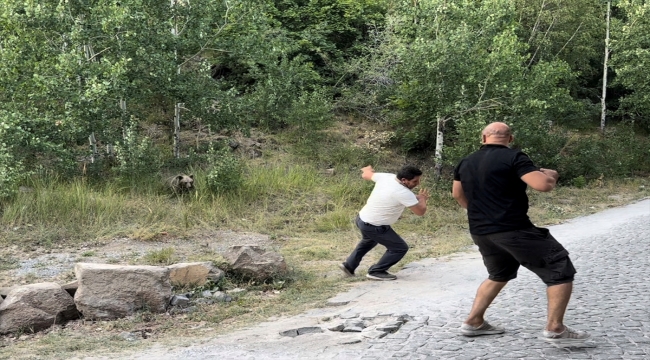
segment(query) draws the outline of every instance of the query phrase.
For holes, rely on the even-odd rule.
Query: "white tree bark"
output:
[[[180,125],[181,109],[185,104],[177,102],[175,105],[174,128],[173,141],[173,154],[175,158],[180,158]],[[174,16],[174,25],[171,31],[174,36],[179,36],[178,26],[176,18]],[[171,0],[170,6],[173,8],[178,5],[178,0]],[[180,75],[180,64],[177,68],[177,75]],[[177,50],[175,50],[175,58],[178,59]]]
[[[607,79],[607,75],[609,51],[610,22],[611,10],[611,1],[607,1],[606,31],[605,46],[605,51],[603,71],[603,81],[601,101],[601,116],[600,129],[603,133],[605,129],[606,115],[606,97]]]
[[[90,158],[91,163],[94,163],[94,161],[97,155],[97,144],[94,131],[93,131],[89,137],[89,141],[92,153],[91,156],[91,160]]]
[[[122,122],[122,127],[123,139],[127,138],[126,137],[126,127],[128,126],[128,122],[126,116],[126,102],[124,99],[120,99],[120,101],[119,105],[121,110]]]
[[[179,158],[180,156],[180,113],[182,105],[181,103],[176,103],[175,108],[174,124],[173,149],[175,158]]]
[[[437,129],[436,144],[434,158],[434,162],[435,176],[440,178],[442,171],[442,159],[444,139],[444,129],[445,119],[440,117],[437,120]]]

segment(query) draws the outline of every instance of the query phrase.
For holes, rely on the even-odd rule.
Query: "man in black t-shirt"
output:
[[[579,346],[590,336],[587,332],[575,330],[564,325],[563,319],[571,294],[575,270],[565,248],[552,237],[547,229],[534,227],[527,214],[528,208],[527,186],[542,192],[550,191],[555,187],[558,176],[557,171],[537,168],[525,153],[507,147],[514,139],[507,124],[496,122],[487,126],[482,133],[482,148],[461,160],[454,171],[453,195],[459,204],[467,210],[470,233],[481,254],[490,277],[479,286],[470,314],[461,327],[461,334],[468,336],[499,334],[505,331],[503,327],[491,325],[484,320],[485,311],[507,282],[515,278],[520,264],[532,271],[547,285],[548,307],[548,316],[543,338],[558,347]]]

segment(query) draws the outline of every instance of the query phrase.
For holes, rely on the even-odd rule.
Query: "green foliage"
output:
[[[217,149],[213,146],[208,152],[207,157],[208,165],[206,177],[206,184],[208,189],[214,193],[221,194],[235,191],[242,186],[243,176],[243,167],[240,161],[235,155],[228,151],[227,147]]]
[[[571,180],[571,184],[575,187],[580,188],[584,188],[587,184],[587,182],[584,176],[583,175],[579,175],[581,176],[576,177]]]
[[[329,99],[323,88],[315,87],[320,80],[317,73],[299,57],[291,60],[284,59],[276,64],[269,64],[265,69],[265,73],[261,75],[250,95],[245,98],[245,105],[254,116],[249,119],[253,125],[268,129],[278,129],[290,126],[295,127],[301,131],[308,129],[319,130],[331,120]]]
[[[408,21],[408,16],[401,20],[393,31],[403,40],[393,48],[401,60],[390,77],[397,83],[392,99],[398,134],[403,146],[408,150],[428,148],[435,142],[437,125],[441,121],[450,140],[445,142],[457,148],[451,150],[452,159],[476,145],[477,131],[489,122],[497,120],[512,123],[521,128],[535,129],[544,127],[544,123],[579,112],[579,103],[572,101],[569,91],[561,86],[574,75],[563,61],[539,61],[530,65],[526,62],[528,46],[518,38],[515,8],[511,2],[498,0],[485,2],[432,2],[419,6],[416,14],[417,22]]]
[[[613,34],[613,46],[612,65],[616,71],[616,82],[626,88],[629,93],[622,98],[620,113],[627,118],[634,120],[640,127],[644,128],[646,132],[650,133],[650,75],[647,70],[650,65],[650,40],[647,35],[650,31],[650,2],[639,0],[624,0],[616,3],[625,15],[625,20]]]
[[[636,135],[632,126],[628,124],[624,124],[617,127],[611,127],[603,136],[597,135],[573,135],[562,149],[558,163],[558,170],[561,176],[561,181],[567,181],[581,176],[588,180],[592,180],[602,176],[613,177],[623,177],[650,172],[650,161],[648,155],[650,151],[650,143],[647,138],[640,137]]]
[[[161,158],[150,139],[145,136],[141,136],[138,131],[137,122],[132,121],[130,126],[125,128],[122,142],[115,144],[115,155],[118,163],[116,170],[119,175],[125,178],[133,178],[144,175],[152,174],[158,171],[161,162]]]
[[[558,0],[516,0],[515,5],[518,16],[518,23],[517,32],[520,39],[526,42],[529,56],[526,61],[527,64],[535,64],[539,62],[553,62],[560,59],[567,64],[571,70],[579,76],[575,79],[566,78],[567,84],[577,98],[586,98],[597,101],[598,90],[588,83],[600,80],[602,76],[602,59],[604,55],[604,45],[606,2],[599,0],[576,0],[569,2]],[[566,121],[566,125],[573,125],[576,123]],[[578,119],[569,119],[573,121]]]
[[[17,191],[19,183],[25,176],[24,170],[21,162],[15,160],[10,150],[5,143],[0,142],[0,200],[13,196]]]
[[[155,143],[139,132],[145,122],[155,123],[170,134],[175,104],[182,103],[182,131],[199,124],[215,132],[232,129],[245,131],[252,126],[284,134],[297,150],[322,166],[356,166],[384,161],[384,151],[352,144],[324,150],[323,130],[331,125],[334,111],[359,114],[384,125],[393,136],[388,146],[399,145],[407,151],[428,151],[436,142],[438,123],[443,125],[445,163],[450,164],[477,148],[480,129],[490,121],[503,121],[514,127],[517,145],[543,166],[598,172],[584,168],[570,150],[593,155],[605,151],[623,152],[605,139],[596,145],[571,139],[564,129],[587,128],[599,110],[590,103],[599,97],[604,28],[604,3],[596,0],[516,0],[455,1],[317,0],[216,1],[168,2],[100,0],[92,3],[6,0],[0,14],[0,195],[9,199],[24,177],[41,169],[71,178],[80,174],[100,180],[113,173],[125,179],[154,174],[163,166],[161,154],[170,152],[164,138]],[[614,85],[624,92],[618,111],[609,115],[633,121],[636,130],[650,131],[647,69],[648,61],[648,3],[640,0],[624,0],[616,3],[612,30]],[[224,157],[224,163],[213,163],[209,178],[213,192],[231,192],[219,181],[232,158]],[[623,157],[613,162],[618,165],[613,174],[643,172],[644,166]],[[198,164],[207,150],[197,144],[194,154],[175,161],[184,168]],[[95,135],[101,154],[90,162],[88,136]],[[102,157],[104,147],[117,143],[116,158]],[[633,155],[643,153],[632,144],[623,143]]]
[[[356,56],[365,51],[365,42],[367,38],[367,31],[370,24],[383,22],[386,9],[386,0],[316,0],[312,1],[290,0],[273,0],[274,6],[271,15],[286,31],[288,39],[297,45],[292,52],[292,56],[299,54],[306,56],[307,60],[322,77],[325,83],[332,84],[339,80],[338,70],[344,62]]]
[[[216,129],[238,126],[235,122],[242,119],[219,109],[217,100],[232,98],[232,92],[225,91],[209,75],[216,54],[223,52],[242,53],[271,37],[240,30],[264,25],[266,19],[254,15],[263,9],[261,5],[246,1],[219,2],[200,0],[187,4],[180,2],[173,6],[166,2],[128,2],[109,0],[90,3],[47,1],[37,3],[7,0],[0,15],[0,89],[0,110],[10,114],[24,133],[17,141],[28,160],[43,162],[42,153],[53,160],[47,165],[70,167],[80,156],[89,156],[88,147],[81,147],[93,132],[101,145],[132,140],[121,138],[126,131],[129,115],[145,120],[153,112],[162,114],[170,124],[175,103],[182,103],[185,112]],[[122,100],[126,102],[126,114],[118,107]]]

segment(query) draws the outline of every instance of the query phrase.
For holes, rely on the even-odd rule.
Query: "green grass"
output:
[[[151,265],[170,265],[174,263],[175,259],[175,249],[172,247],[168,247],[159,250],[155,250],[147,252],[144,256],[144,261]]]
[[[3,256],[1,257],[0,258],[0,271],[15,269],[15,268],[19,267],[19,260],[13,257],[9,256]]]

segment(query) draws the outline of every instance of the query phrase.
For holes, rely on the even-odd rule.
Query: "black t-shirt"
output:
[[[528,208],[528,198],[526,194],[527,184],[521,180],[521,176],[533,171],[539,170],[525,153],[502,145],[483,145],[479,150],[462,159],[454,171],[454,179],[461,182],[468,204],[467,208],[470,233],[476,235],[481,235],[523,229],[533,226],[527,214]]]

